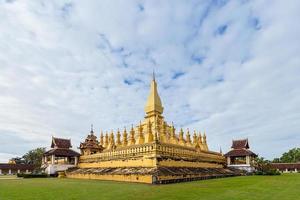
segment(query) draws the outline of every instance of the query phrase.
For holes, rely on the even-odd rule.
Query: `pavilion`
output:
[[[71,141],[70,139],[57,138],[53,137],[52,138],[51,149],[48,151],[44,153],[42,161],[42,168],[44,168],[46,173],[50,175],[55,174],[59,171],[63,171],[69,169],[67,168],[75,167],[78,163],[78,158],[80,155],[79,153],[71,149],[72,148]]]
[[[258,156],[250,150],[248,139],[242,139],[240,140],[233,140],[232,143],[231,150],[224,155],[226,157],[227,161],[227,166],[250,172],[251,172],[255,169],[250,165],[254,162],[254,158]]]

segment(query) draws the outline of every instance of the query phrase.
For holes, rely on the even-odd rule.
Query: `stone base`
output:
[[[228,167],[235,169],[236,169],[248,172],[249,173],[254,172],[255,170],[255,168],[249,165],[245,164],[241,164],[237,165],[228,165]]]
[[[44,168],[44,172],[48,174],[49,175],[53,175],[58,173],[56,172],[63,171],[64,171],[70,168],[76,167],[74,166],[76,165],[62,164],[46,164],[48,165],[43,165],[42,168]]]
[[[191,168],[169,167],[160,167],[156,168],[77,168],[69,169],[66,174],[68,178],[92,179],[105,180],[132,182],[154,184],[161,184],[181,182],[207,179],[227,177],[241,175],[240,173],[235,172],[228,169],[220,168]]]

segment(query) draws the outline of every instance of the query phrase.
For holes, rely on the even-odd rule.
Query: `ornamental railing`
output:
[[[104,150],[103,152],[90,155],[86,155],[80,156],[80,162],[83,163],[105,161],[109,160],[124,159],[141,157],[145,156],[151,158],[151,157],[164,158],[172,158],[188,160],[194,160],[210,162],[223,163],[225,162],[225,158],[220,154],[215,152],[207,151],[200,151],[193,147],[184,146],[172,144],[160,143],[147,143],[145,144],[137,145],[133,145],[125,147],[119,147],[115,149],[108,150]]]

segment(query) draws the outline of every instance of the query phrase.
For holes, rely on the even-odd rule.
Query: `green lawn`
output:
[[[234,200],[238,199],[245,200],[249,199],[254,200],[262,199],[269,200],[295,200],[300,199],[300,173],[296,174],[289,174],[278,176],[249,176],[217,179],[165,185],[152,185],[129,183],[107,181],[89,180],[67,179],[48,178],[46,179],[32,179],[0,180],[0,200],[24,199],[33,200],[35,199],[40,200],[64,200],[79,199],[86,200],[111,199],[115,200],[120,199],[179,199],[224,200]]]

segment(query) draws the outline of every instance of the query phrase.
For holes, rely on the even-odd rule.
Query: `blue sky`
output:
[[[147,98],[152,71],[155,70],[160,94],[165,108],[164,115],[167,121],[173,121],[178,131],[180,127],[206,131],[210,149],[218,151],[221,145],[223,152],[229,150],[232,139],[249,138],[253,151],[264,157],[271,159],[294,147],[300,147],[300,26],[297,22],[299,18],[300,1],[294,0],[255,1],[241,0],[227,1],[223,0],[183,1],[69,1],[59,0],[55,1],[35,0],[28,1],[12,0],[0,0],[0,162],[6,162],[9,157],[22,155],[30,149],[42,146],[49,147],[52,135],[72,139],[73,147],[77,147],[86,136],[92,122],[99,135],[101,130],[107,130],[128,127],[139,122],[144,116],[143,108]]]

